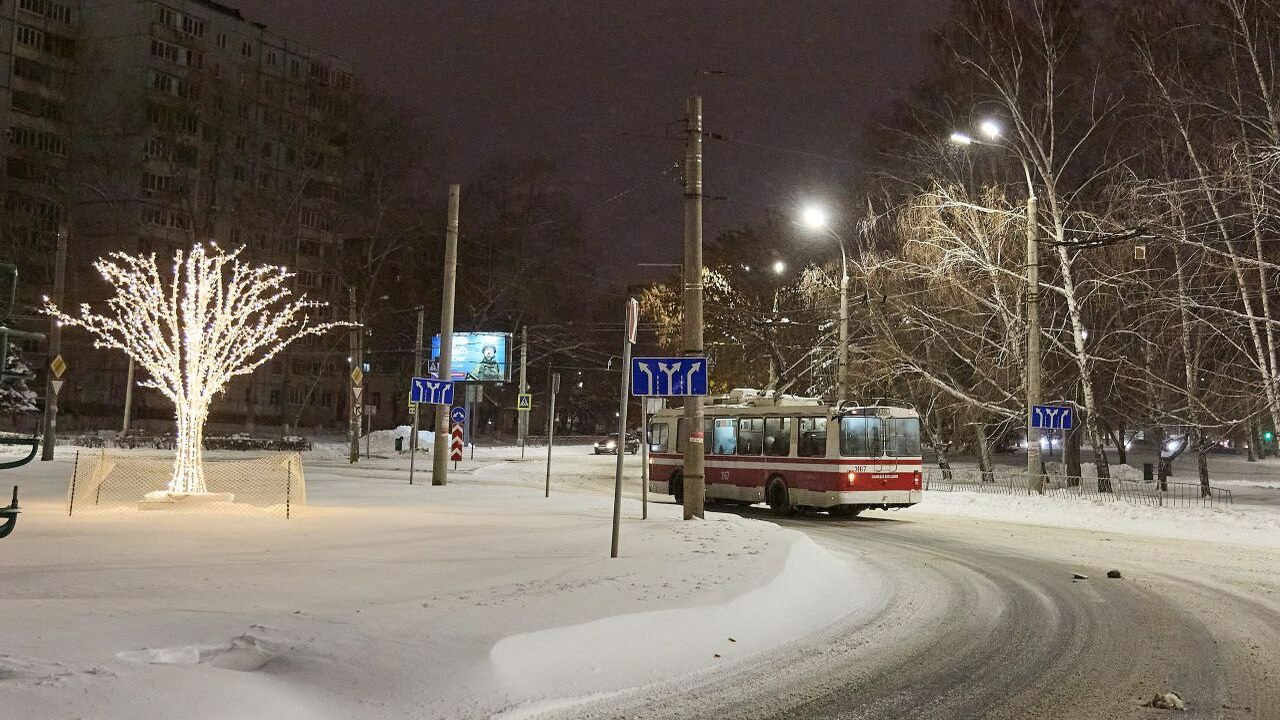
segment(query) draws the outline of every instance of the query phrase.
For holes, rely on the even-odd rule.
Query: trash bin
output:
[[[403,451],[404,438],[400,437],[396,437],[394,443],[395,451],[399,452]]]

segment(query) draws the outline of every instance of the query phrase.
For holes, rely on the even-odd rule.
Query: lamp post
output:
[[[1026,305],[1027,318],[1026,419],[1027,447],[1027,473],[1030,489],[1036,493],[1044,494],[1040,443],[1033,426],[1033,407],[1041,401],[1041,359],[1040,338],[1041,330],[1038,311],[1039,297],[1039,278],[1037,199],[1029,167],[1024,156],[1014,151],[1023,168],[1027,189],[1026,214],[1026,254],[1027,258],[1026,279],[1028,287]],[[961,132],[952,133],[950,140],[957,145],[966,146],[977,144],[1008,148],[1008,144],[997,142],[1001,135],[1001,127],[993,120],[988,119],[981,122],[978,128],[989,141],[981,141]]]
[[[837,403],[843,402],[847,398],[848,384],[848,297],[849,277],[847,252],[844,239],[830,225],[828,213],[819,206],[809,206],[802,211],[800,219],[802,225],[812,230],[825,232],[837,242],[841,253],[840,303],[838,326],[838,370],[836,395]]]

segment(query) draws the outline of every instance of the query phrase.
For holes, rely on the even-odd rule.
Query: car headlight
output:
[[[612,441],[607,442],[607,448],[612,449],[616,447],[616,442]]]

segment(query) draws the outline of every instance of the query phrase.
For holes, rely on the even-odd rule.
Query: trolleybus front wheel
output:
[[[768,482],[766,489],[766,501],[772,511],[779,515],[789,515],[794,511],[790,501],[787,487],[784,480],[778,476],[773,476]]]
[[[830,516],[836,518],[852,518],[858,515],[864,509],[860,506],[852,505],[837,505],[827,508],[827,510]]]

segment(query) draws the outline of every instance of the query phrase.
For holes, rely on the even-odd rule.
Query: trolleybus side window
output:
[[[684,418],[678,418],[677,421],[676,438],[677,452],[683,453],[687,446],[688,438],[686,432],[686,422]]]
[[[738,431],[737,454],[758,456],[762,453],[764,432],[764,418],[743,418],[738,421]]]
[[[732,418],[714,418],[714,437],[712,454],[723,455],[732,455],[736,453],[737,440],[736,433],[736,420]]]
[[[800,417],[799,421],[798,456],[803,457],[826,457],[827,430],[827,417]]]
[[[879,417],[855,416],[842,418],[841,422],[840,451],[841,456],[868,457],[880,456],[883,452],[882,425]]]
[[[911,457],[921,455],[920,426],[918,418],[890,418],[887,422],[887,455],[894,457]]]
[[[791,423],[790,418],[769,417],[764,420],[764,454],[768,456],[785,457],[790,455],[790,437]]]
[[[665,423],[652,423],[649,430],[650,448],[650,452],[667,452],[669,448],[669,424]]]

